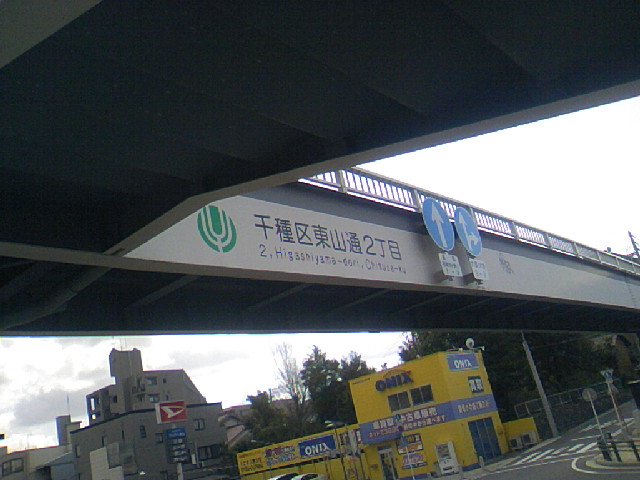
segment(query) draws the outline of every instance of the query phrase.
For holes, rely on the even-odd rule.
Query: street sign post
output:
[[[454,224],[459,237],[464,247],[471,255],[475,257],[479,256],[482,251],[482,241],[477,226],[473,217],[469,211],[461,207],[458,207],[455,212],[454,219]]]
[[[594,402],[597,397],[597,392],[592,388],[585,388],[582,392],[582,397],[585,401],[589,401],[591,405],[598,428],[602,439],[605,440],[604,434],[598,417]]]
[[[619,410],[615,396],[613,381],[613,369],[605,369],[600,372],[604,377],[608,388],[608,392],[612,401],[618,422],[620,427],[625,433],[628,438],[632,438],[626,424],[621,418]]]
[[[455,241],[455,237],[452,225],[446,213],[438,201],[432,198],[425,198],[422,207],[423,220],[428,232],[434,241],[442,250],[449,251],[453,249]]]

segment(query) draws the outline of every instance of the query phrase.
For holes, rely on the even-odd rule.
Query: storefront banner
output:
[[[313,438],[308,440],[302,441],[298,443],[299,455],[301,459],[322,456],[336,450],[337,446],[333,435],[325,435],[325,436]]]
[[[479,364],[476,355],[472,353],[456,353],[447,355],[447,360],[450,371],[474,370],[479,368]]]
[[[454,420],[492,412],[497,410],[495,400],[492,394],[488,394],[471,398],[459,399],[439,404],[433,404],[399,414],[399,423],[393,416],[361,424],[360,429],[363,444],[372,444],[394,439],[400,438],[400,431],[397,424],[402,424],[404,432],[439,424]]]
[[[237,461],[240,475],[244,475],[262,471],[266,469],[264,454],[262,449],[258,450],[253,450],[239,453],[237,456]]]
[[[297,451],[293,444],[285,445],[278,446],[274,448],[266,448],[264,451],[267,466],[274,466],[286,463],[289,463],[298,459]]]
[[[431,405],[415,409],[412,411],[400,414],[402,423],[405,431],[408,431],[450,421],[454,418],[451,404],[448,402],[440,404]],[[398,438],[400,437],[400,432],[393,416],[382,419],[365,423],[360,425],[361,436],[363,444],[370,444]]]
[[[455,418],[465,418],[498,410],[492,393],[473,398],[461,399],[452,401],[454,414]]]

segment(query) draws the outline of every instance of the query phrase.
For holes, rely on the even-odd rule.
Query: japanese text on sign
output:
[[[318,224],[310,224],[303,222],[293,222],[289,219],[273,218],[269,215],[261,214],[253,214],[257,222],[253,225],[263,232],[264,240],[276,239],[279,243],[302,245],[332,250],[338,252],[372,256],[397,260],[402,260],[399,243],[390,239],[377,238],[367,234],[362,235],[356,232],[348,232],[342,231]]]

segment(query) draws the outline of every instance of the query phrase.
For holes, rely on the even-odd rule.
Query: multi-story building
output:
[[[109,356],[110,372],[116,383],[93,392],[87,396],[87,409],[90,425],[74,432],[71,436],[77,480],[121,480],[132,474],[138,480],[144,478],[148,480],[168,480],[179,476],[223,478],[227,476],[225,460],[221,454],[225,440],[225,434],[218,422],[218,416],[222,410],[221,403],[207,403],[205,398],[198,390],[184,370],[164,370],[144,371],[142,365],[141,352],[136,349],[125,351],[113,349]],[[186,416],[180,415],[169,423],[161,423],[157,412],[168,402],[178,402],[186,407]]]
[[[187,420],[178,421],[173,424],[158,424],[155,409],[132,411],[73,432],[71,436],[77,476],[77,480],[120,480],[134,474],[136,479],[161,480],[176,479],[178,471],[178,461],[185,463],[179,467],[188,478],[208,476],[221,478],[226,476],[224,460],[221,455],[225,439],[224,431],[218,424],[218,415],[222,409],[220,403],[187,405]],[[185,458],[175,458],[171,449],[177,437],[184,446]]]
[[[172,370],[144,371],[142,365],[141,352],[137,349],[122,352],[113,348],[109,356],[110,374],[115,380],[114,384],[102,388],[87,395],[87,411],[90,425],[109,420],[129,412],[153,408],[155,404],[173,399],[183,400],[188,404],[206,404],[206,399],[198,390],[184,370]]]
[[[71,422],[69,415],[56,418],[58,445],[49,447],[22,450],[9,453],[7,447],[0,447],[0,477],[9,480],[71,480],[74,476],[73,460],[71,454],[70,433],[80,427],[80,422]]]

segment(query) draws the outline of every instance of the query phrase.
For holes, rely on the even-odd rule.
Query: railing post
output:
[[[630,439],[629,442],[630,445],[636,458],[636,460],[640,462],[640,456],[634,441],[633,439]]]
[[[514,239],[519,240],[520,240],[520,237],[518,233],[516,225],[514,221],[509,220],[508,223],[510,229]]]
[[[610,445],[617,459],[617,461],[621,463],[622,461],[620,454],[615,441],[613,439],[611,433],[606,433],[606,442],[609,443],[610,441]]]
[[[417,213],[422,213],[422,205],[420,201],[420,195],[418,189],[413,189],[411,190],[413,202]]]
[[[343,170],[337,170],[336,173],[339,185],[339,191],[342,193],[347,193],[348,190],[347,185],[345,171]]]
[[[603,456],[603,459],[607,461],[612,461],[612,460],[607,444],[606,440],[601,438],[602,439],[598,439],[597,443],[600,450]]]
[[[571,242],[574,253],[577,257],[581,257],[581,255],[580,255],[577,242]]]

